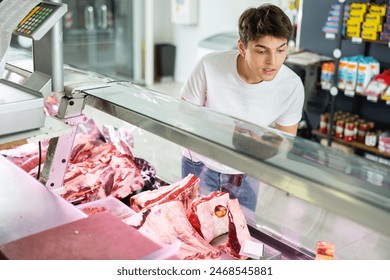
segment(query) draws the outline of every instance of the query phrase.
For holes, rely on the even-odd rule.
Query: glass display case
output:
[[[174,99],[169,96],[127,83],[118,82],[107,88],[86,90],[87,104],[91,107],[132,124],[143,131],[147,131],[178,146],[170,149],[152,143],[162,143],[158,139],[148,142],[145,155],[154,164],[163,161],[166,166],[175,166],[164,171],[157,167],[161,177],[169,181],[176,181],[180,175],[180,165],[181,149],[190,149],[241,171],[261,180],[255,212],[246,211],[246,217],[249,225],[254,229],[309,256],[314,254],[316,241],[323,240],[336,243],[336,257],[342,259],[388,259],[390,246],[388,217],[390,208],[390,173],[388,168],[380,164],[374,164],[354,155],[343,153],[301,138],[289,136],[272,129],[259,127],[221,114]],[[259,140],[237,132],[237,127],[249,129],[259,135]],[[139,145],[135,139],[136,150]],[[174,163],[169,164],[167,158]]]
[[[65,67],[64,77],[65,83],[65,92],[81,92],[85,99],[85,107],[83,113],[96,120],[98,124],[107,123],[117,127],[122,126],[132,126],[134,135],[134,154],[141,156],[150,162],[157,170],[157,174],[162,180],[171,183],[181,178],[180,162],[183,149],[189,149],[250,175],[260,180],[256,208],[255,212],[243,208],[252,235],[281,251],[282,258],[314,258],[316,241],[327,241],[335,244],[335,258],[340,259],[390,259],[390,171],[388,167],[368,161],[354,155],[344,153],[301,138],[284,134],[273,129],[260,127],[201,107],[195,106],[161,93],[126,82],[72,68]],[[242,133],[238,128],[252,131],[257,137]],[[86,80],[91,84],[86,90],[83,86]]]

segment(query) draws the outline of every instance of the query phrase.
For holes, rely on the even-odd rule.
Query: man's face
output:
[[[247,48],[244,47],[241,41],[239,41],[239,50],[244,59],[243,68],[243,73],[240,73],[247,82],[254,83],[264,81],[269,81],[273,80],[286,58],[288,51],[288,44],[287,39],[283,39],[270,36],[266,36],[254,41],[249,41]]]

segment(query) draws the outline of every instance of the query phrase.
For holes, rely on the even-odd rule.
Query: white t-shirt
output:
[[[302,116],[302,110],[304,99],[304,88],[300,77],[284,64],[272,81],[263,81],[257,84],[248,84],[241,79],[237,71],[237,58],[240,53],[236,50],[232,51],[216,52],[205,55],[199,60],[193,69],[191,74],[181,90],[182,97],[189,102],[200,106],[204,106],[219,112],[263,127],[267,127],[275,122],[283,126],[290,126],[299,122]],[[240,173],[240,172],[194,152],[189,153],[188,149],[183,149],[183,155],[195,161],[201,161],[209,168],[218,172],[230,174]]]

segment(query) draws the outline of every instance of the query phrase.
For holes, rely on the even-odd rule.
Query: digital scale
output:
[[[33,9],[30,12],[17,26],[13,33],[16,35],[19,35],[31,38],[34,40],[39,40],[52,28],[54,24],[58,22],[67,11],[67,6],[61,4],[50,2],[41,2]]]
[[[45,97],[42,92],[46,92],[49,85],[50,87],[49,92],[51,92],[51,76],[40,72],[34,66],[34,71],[21,85],[4,79],[0,79],[0,136],[30,130],[39,129],[45,125],[44,99]],[[63,16],[67,10],[67,5],[65,4],[43,1],[33,8],[17,26],[12,34],[28,37],[35,41],[41,40]],[[51,57],[47,57],[47,62],[51,63]],[[50,52],[48,52],[47,56],[50,56]]]

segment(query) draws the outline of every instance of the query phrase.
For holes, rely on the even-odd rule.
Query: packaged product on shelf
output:
[[[367,13],[365,17],[365,21],[370,22],[375,22],[373,23],[381,24],[383,21],[383,17],[379,14],[371,13]]]
[[[386,13],[386,5],[380,5],[372,4],[370,7],[370,11],[366,16],[365,21],[363,24],[362,37],[363,39],[372,40],[377,40],[379,36],[379,31],[380,33],[383,29],[383,19]]]
[[[363,94],[365,89],[371,80],[375,75],[379,74],[379,70],[380,66],[379,61],[370,56],[366,57],[360,59],[358,67],[358,73],[356,85],[356,92],[359,93]]]
[[[344,137],[342,138],[346,141],[351,142],[355,140],[356,122],[352,120],[348,120],[345,124],[344,133]]]
[[[348,61],[347,68],[347,74],[346,81],[345,90],[349,90],[354,91],[356,87],[357,78],[358,70],[358,63],[359,65],[358,59],[357,57],[353,57]]]
[[[347,77],[347,73],[348,69],[347,67],[349,59],[347,58],[349,57],[344,57],[339,60],[339,64],[338,81],[338,88],[343,89],[345,89]]]
[[[332,10],[340,10],[341,7],[339,3],[335,3],[337,4],[332,4],[331,7]],[[349,12],[351,9],[352,4],[345,4],[344,9],[347,12]]]
[[[360,31],[362,23],[362,22],[356,20],[350,19],[346,22],[347,31],[353,29],[359,29]]]
[[[338,25],[340,18],[340,6],[341,5],[337,4],[336,5],[332,5],[332,7],[328,14],[327,20],[322,28],[322,32],[333,34],[337,34],[338,32]],[[346,22],[349,17],[349,5],[345,5],[343,20],[342,34],[344,35],[345,33],[346,26]]]
[[[380,74],[380,65],[379,61],[378,61],[372,57],[368,57],[369,61],[370,61],[371,73],[371,79],[376,75]]]
[[[366,30],[368,32],[381,32],[383,29],[383,25],[382,23],[378,24],[374,22],[366,21],[362,24],[363,31],[364,30]]]
[[[376,4],[371,4],[369,10],[370,13],[373,14],[377,14],[381,16],[385,16],[386,14],[386,4],[380,4],[382,5]]]
[[[379,33],[377,31],[368,29],[363,29],[361,32],[361,38],[365,40],[378,40],[379,36]]]
[[[337,34],[338,32],[338,28],[335,27],[331,25],[327,24],[322,28],[322,30],[323,32],[333,34]],[[344,36],[345,32],[345,26],[342,30],[342,33]]]
[[[344,133],[344,129],[345,123],[343,119],[339,119],[336,121],[335,130],[335,137],[341,139],[343,138]]]
[[[377,132],[373,130],[371,130],[367,132],[365,138],[365,145],[375,147],[377,143]]]
[[[389,69],[384,71],[380,74],[374,76],[374,77],[367,86],[364,91],[364,94],[371,96],[378,97],[383,95],[390,84],[390,71]]]
[[[320,116],[320,120],[319,131],[324,134],[327,134],[328,130],[329,114],[330,113],[325,113],[327,114],[321,114]]]
[[[390,133],[388,132],[384,132],[379,135],[378,146],[379,151],[387,153],[390,153]]]
[[[333,83],[334,73],[334,62],[326,62],[322,64],[321,71],[321,88],[324,89],[330,89]]]
[[[346,35],[348,37],[360,37],[361,35],[361,26],[368,8],[367,9],[368,5],[362,5],[362,3],[352,3],[349,15],[349,18],[347,22]]]
[[[364,20],[364,16],[365,14],[361,12],[355,13],[353,13],[352,10],[349,16],[350,19],[355,20],[361,22],[365,21]]]
[[[371,79],[371,67],[370,62],[369,62],[365,60],[365,61],[360,62],[358,66],[358,70],[356,86],[356,92],[358,93],[362,93],[365,91],[364,90],[370,81]]]
[[[368,3],[361,3],[355,2],[350,4],[350,12],[364,12],[364,13],[368,11],[368,7],[369,7]]]
[[[347,28],[346,32],[346,36],[349,37],[361,37],[361,29],[359,28]]]
[[[356,140],[359,142],[364,143],[365,137],[369,127],[368,123],[364,121],[361,121],[360,123],[359,121],[357,135]]]

